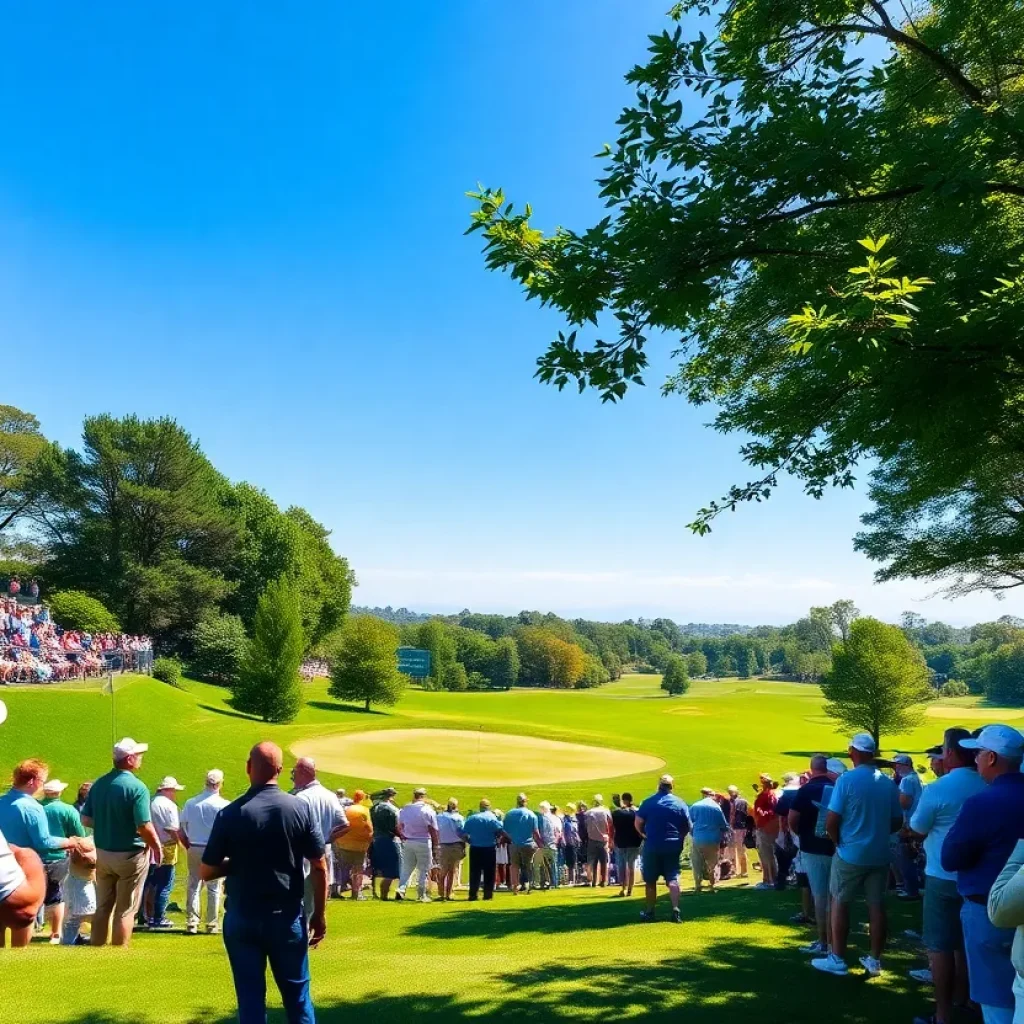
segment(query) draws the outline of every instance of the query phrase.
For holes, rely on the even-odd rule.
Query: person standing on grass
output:
[[[403,839],[401,876],[396,894],[396,899],[403,899],[413,872],[417,872],[418,902],[430,903],[429,886],[432,865],[438,853],[439,837],[436,812],[426,801],[427,789],[420,787],[414,790],[412,802],[404,806],[399,813],[399,822]]]
[[[1014,1020],[1024,1020],[1024,839],[1017,844],[1007,863],[993,885],[989,897],[987,908],[991,923],[998,928],[1015,928],[1011,957],[1016,974],[1013,984],[1015,1007]]]
[[[799,855],[799,850],[788,824],[788,814],[800,786],[799,776],[793,772],[787,772],[782,775],[783,787],[779,792],[775,810],[779,827],[775,842],[776,874],[774,888],[778,891],[783,891],[787,888],[789,876]]]
[[[645,885],[645,908],[640,919],[646,923],[654,922],[658,880],[663,877],[669,891],[673,923],[681,923],[679,878],[680,864],[684,839],[692,829],[687,805],[673,793],[674,783],[672,775],[665,774],[660,778],[657,793],[646,799],[637,810],[634,825],[644,842],[642,857],[642,875]]]
[[[563,840],[563,855],[566,868],[567,884],[573,887],[578,881],[580,836],[575,804],[570,802],[566,804],[566,809],[562,818]]]
[[[701,790],[702,798],[689,808],[693,842],[691,858],[695,890],[699,894],[706,879],[709,884],[712,892],[717,891],[716,871],[721,840],[728,829],[728,824],[716,797],[714,789],[705,787]]]
[[[83,825],[93,828],[96,848],[96,910],[93,920],[90,942],[94,946],[105,945],[109,937],[112,945],[129,945],[150,862],[160,865],[163,856],[161,844],[151,820],[149,792],[135,774],[141,767],[148,746],[126,737],[113,747],[113,769],[93,782],[81,814]]]
[[[537,815],[527,807],[528,799],[526,793],[519,793],[516,799],[516,807],[506,813],[503,822],[503,829],[511,839],[510,868],[510,891],[516,896],[520,891],[529,892],[532,877],[533,859],[541,842],[538,827]]]
[[[890,859],[890,834],[901,827],[903,819],[896,788],[874,763],[876,744],[870,733],[859,733],[850,741],[849,755],[854,767],[836,780],[826,816],[826,830],[836,847],[830,878],[832,944],[831,953],[811,961],[814,969],[842,976],[849,972],[845,960],[850,923],[850,905],[860,890],[864,891],[869,913],[871,953],[859,959],[870,978],[882,973],[881,959],[886,940],[887,919],[885,901]]]
[[[332,861],[330,846],[331,837],[335,830],[346,823],[345,815],[337,795],[322,785],[318,779],[315,762],[312,758],[301,757],[297,761],[291,773],[293,785],[292,794],[309,805],[325,841],[324,857],[328,875],[328,886],[332,881],[331,869]],[[306,876],[304,903],[307,922],[312,915],[314,902],[310,872],[308,866],[304,869]]]
[[[442,901],[450,901],[455,878],[458,872],[460,863],[465,856],[465,846],[461,835],[466,819],[458,812],[458,800],[453,797],[448,800],[445,810],[437,815],[439,847],[439,896]]]
[[[367,855],[374,836],[374,830],[370,810],[363,802],[366,796],[364,791],[357,789],[349,803],[344,808],[346,824],[335,830],[333,842],[336,863],[348,871],[350,880],[351,898],[355,900],[363,900],[362,889]]]
[[[468,817],[463,826],[462,835],[469,845],[469,901],[476,901],[482,886],[484,900],[492,900],[495,884],[497,842],[503,835],[502,823],[492,811],[489,799],[481,799],[479,806],[479,810]]]
[[[774,889],[777,875],[776,840],[779,834],[780,826],[777,810],[776,782],[768,775],[763,773],[760,777],[761,790],[755,798],[753,812],[756,830],[756,846],[762,870],[762,881],[755,887],[759,889]]]
[[[635,880],[636,864],[639,854],[642,840],[636,829],[636,809],[633,804],[632,793],[625,792],[621,794],[620,807],[611,813],[614,835],[614,848],[620,888],[619,897],[632,896]]]
[[[203,881],[227,878],[227,902],[223,934],[237,997],[240,1024],[266,1024],[266,970],[268,962],[279,991],[289,1024],[314,1024],[315,1018],[310,992],[309,948],[317,946],[326,935],[325,911],[328,887],[324,837],[311,803],[282,791],[277,783],[283,767],[283,754],[274,743],[262,742],[251,749],[246,765],[251,788],[217,815],[201,861],[200,876]],[[307,926],[304,910],[304,861],[308,861],[313,895],[313,911]]]
[[[538,807],[538,847],[534,862],[534,868],[538,876],[539,888],[544,889],[558,887],[557,852],[562,835],[561,822],[553,812],[549,801],[542,801]]]
[[[187,853],[188,878],[186,893],[186,930],[188,934],[199,934],[201,891],[206,889],[206,929],[209,934],[217,934],[219,930],[219,916],[223,882],[219,879],[203,883],[200,877],[202,858],[216,817],[230,802],[220,794],[225,776],[220,769],[212,769],[206,774],[204,791],[186,801],[180,816],[180,840]]]
[[[926,858],[926,883],[924,891],[922,939],[927,952],[935,996],[935,1013],[929,1018],[917,1018],[925,1024],[951,1024],[954,1004],[966,1004],[968,996],[968,980],[961,915],[963,900],[958,891],[956,872],[945,870],[942,865],[942,849],[945,838],[953,827],[965,802],[971,797],[985,790],[986,784],[976,770],[976,751],[962,747],[962,741],[971,737],[967,729],[952,728],[945,731],[943,747],[944,771],[940,778],[924,789],[909,822],[909,828],[915,838],[923,839]]]
[[[920,899],[920,885],[917,861],[917,841],[913,836],[909,828],[912,815],[916,810],[922,794],[923,786],[914,766],[912,756],[905,754],[898,754],[891,758],[899,791],[899,800],[904,819],[903,828],[897,838],[896,855],[904,886],[903,898],[913,901]]]
[[[149,870],[144,898],[148,913],[148,927],[159,930],[170,929],[174,924],[165,916],[175,877],[180,836],[180,818],[176,802],[178,793],[184,789],[174,777],[168,776],[161,781],[152,800],[150,809],[151,819],[162,848],[162,859],[159,865],[152,865]]]
[[[392,883],[400,879],[402,855],[402,828],[398,809],[394,802],[397,791],[391,786],[371,796],[370,822],[372,826],[371,857],[375,878],[380,877],[380,900],[387,900]]]
[[[578,862],[586,883],[591,884],[591,873],[588,856],[588,834],[586,817],[587,805],[585,801],[580,800],[577,805],[576,814],[577,828],[579,836]]]
[[[602,796],[598,794],[594,796],[593,806],[586,812],[587,838],[587,859],[589,878],[591,887],[605,887],[608,879],[609,849],[613,836],[612,815],[604,805]]]
[[[788,814],[788,824],[791,832],[798,838],[803,868],[813,903],[818,936],[814,942],[800,948],[800,952],[817,956],[827,956],[830,949],[830,910],[829,885],[835,846],[826,833],[827,810],[834,786],[834,778],[829,775],[828,758],[823,754],[817,754],[810,760],[810,776],[805,784],[798,790]]]
[[[61,795],[68,785],[57,779],[48,780],[44,783],[42,804],[51,836],[85,838],[86,832],[78,812],[72,805],[61,800]],[[66,910],[66,892],[71,850],[47,851],[42,858],[48,878],[53,874],[60,901],[47,908],[51,918],[51,944],[60,944]]]
[[[87,781],[80,784],[73,806],[80,816],[92,785],[92,781]]]
[[[976,738],[960,739],[960,747],[977,753],[976,763],[979,776],[988,784],[984,790],[967,798],[942,844],[941,861],[943,870],[957,873],[958,893],[964,898],[961,913],[971,999],[980,1005],[986,1024],[1010,1024],[1014,1010],[1013,986],[1016,977],[1011,955],[1014,930],[994,925],[986,912],[990,891],[1024,833],[1024,775],[1020,774],[1024,750],[1024,736],[1008,725],[986,725]]]
[[[14,769],[11,788],[0,800],[0,831],[12,845],[32,850],[41,859],[46,880],[44,909],[55,923],[62,921],[63,890],[62,886],[67,873],[67,851],[78,846],[78,836],[68,837],[51,833],[46,812],[34,796],[47,782],[49,769],[45,763],[36,759],[28,759],[18,764]],[[12,931],[11,941],[12,947],[29,945],[34,925],[30,924],[23,928]],[[59,927],[51,937],[51,943],[60,943]]]
[[[738,787],[734,785],[728,786],[729,804],[727,816],[731,832],[730,851],[736,877],[748,878],[748,871],[747,851],[745,842],[749,812],[749,805],[747,800],[741,796]]]

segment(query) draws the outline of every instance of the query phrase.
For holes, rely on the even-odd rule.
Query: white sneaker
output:
[[[860,958],[860,962],[869,977],[879,977],[882,973],[882,967],[879,960],[869,955]]]
[[[931,969],[917,969],[908,972],[909,977],[919,983],[930,985],[934,984],[932,973]]]
[[[811,960],[811,966],[820,971],[840,976],[844,976],[848,974],[848,969],[847,965],[843,959],[833,953],[829,953],[826,957]]]
[[[434,902],[430,896],[425,895],[418,898],[418,903],[429,903],[427,904]]]
[[[197,924],[188,924],[186,928],[186,933],[190,935],[197,935],[199,930]]]
[[[810,944],[799,947],[799,953],[821,956],[827,956],[829,952],[828,946],[823,945],[820,941],[816,940]]]

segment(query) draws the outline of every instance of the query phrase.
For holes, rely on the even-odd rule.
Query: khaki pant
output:
[[[713,889],[716,883],[715,872],[718,863],[719,843],[694,843],[692,849],[691,858],[695,889],[700,892],[704,880],[708,881]]]
[[[202,889],[206,890],[206,925],[209,932],[218,929],[218,918],[222,895],[223,878],[205,882],[200,880],[200,867],[205,846],[192,846],[187,850],[188,874],[186,904],[186,918],[188,926],[198,928],[200,918]]]
[[[96,947],[106,944],[109,933],[112,945],[127,945],[130,940],[134,924],[134,919],[139,909],[144,885],[150,862],[150,855],[147,849],[131,853],[107,851],[98,849],[96,853],[96,911],[92,921],[91,944]],[[113,913],[113,928],[111,934],[111,917]]]

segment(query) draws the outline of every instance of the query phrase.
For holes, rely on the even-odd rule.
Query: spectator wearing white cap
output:
[[[936,1005],[933,1020],[939,1024],[950,1024],[954,1003],[967,1003],[968,984],[961,913],[963,898],[958,894],[956,873],[943,869],[941,852],[945,838],[955,823],[965,802],[987,787],[975,768],[976,751],[962,747],[963,740],[970,738],[970,733],[961,727],[945,730],[943,748],[944,772],[935,782],[924,788],[921,798],[910,820],[909,828],[916,837],[923,838],[926,861],[926,880],[922,919],[922,940],[928,955]]]
[[[187,853],[188,877],[186,895],[186,932],[197,935],[199,928],[202,890],[206,890],[206,929],[209,934],[217,934],[219,930],[219,912],[222,898],[223,880],[219,878],[208,881],[200,879],[200,865],[216,816],[230,802],[220,794],[225,774],[219,769],[212,769],[207,772],[203,791],[185,802],[180,814],[180,840]]]
[[[126,736],[113,747],[113,769],[94,782],[82,811],[83,825],[93,828],[96,847],[96,906],[90,941],[93,946],[103,946],[109,938],[113,945],[129,945],[150,861],[160,864],[163,855],[160,842],[151,820],[149,791],[135,775],[149,746]]]
[[[43,798],[41,802],[51,835],[67,838],[76,837],[81,838],[87,836],[78,811],[71,805],[60,799],[68,784],[58,779],[47,779],[43,786]],[[48,883],[48,890],[54,899],[45,906],[51,927],[50,944],[59,944],[61,940],[65,910],[65,889],[69,866],[69,855],[67,850],[46,851],[42,856]]]
[[[827,956],[812,960],[812,967],[828,973],[842,975],[847,974],[846,953],[850,922],[850,904],[862,889],[868,905],[871,953],[859,960],[870,978],[881,974],[881,958],[886,939],[887,920],[884,902],[890,863],[890,835],[901,827],[903,819],[896,786],[875,766],[876,742],[869,733],[858,733],[851,741],[848,754],[855,768],[837,777],[826,816],[826,832],[836,846],[830,877],[832,948]]]
[[[977,751],[977,770],[988,785],[984,790],[968,798],[942,844],[941,861],[944,870],[957,873],[957,888],[964,901],[961,916],[972,1000],[981,1006],[985,1024],[1011,1024],[1015,1006],[1013,987],[1016,975],[1011,958],[1013,928],[999,928],[988,919],[987,906],[990,891],[1024,833],[1024,776],[1020,772],[1024,753],[1024,735],[1006,724],[987,725],[976,738],[961,739],[960,747]]]
[[[167,907],[174,882],[180,842],[180,820],[177,804],[177,794],[185,788],[173,776],[165,776],[158,785],[150,807],[151,820],[161,845],[162,855],[160,863],[151,865],[148,874],[144,898],[147,922],[150,928],[164,930],[172,928],[173,924],[166,916]]]

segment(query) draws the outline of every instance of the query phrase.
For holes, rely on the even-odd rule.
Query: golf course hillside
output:
[[[292,725],[271,726],[234,711],[226,689],[187,681],[178,689],[140,675],[118,678],[113,699],[91,683],[3,689],[10,717],[0,729],[4,765],[37,755],[72,786],[107,769],[111,728],[150,744],[141,775],[149,786],[171,773],[187,787],[181,799],[200,789],[207,768],[223,768],[227,796],[243,792],[245,752],[259,739],[270,738],[284,747],[288,763],[299,752],[318,757],[324,781],[353,788],[396,784],[403,803],[417,781],[442,801],[455,794],[467,808],[485,795],[506,809],[523,786],[535,805],[543,798],[557,803],[630,789],[639,797],[649,794],[662,770],[675,774],[679,795],[692,802],[703,785],[749,787],[759,772],[802,767],[812,751],[844,752],[845,743],[823,712],[820,690],[812,685],[729,679],[695,682],[685,697],[667,698],[656,675],[630,676],[596,690],[452,694],[411,690],[390,713],[369,713],[328,699],[325,680],[305,685],[306,705]],[[728,882],[718,894],[697,896],[684,870],[683,926],[639,924],[640,899],[615,900],[610,889],[560,889],[516,900],[501,892],[493,903],[432,904],[330,901],[327,939],[310,957],[318,1019],[337,1024],[357,1013],[369,1021],[451,1023],[502,1013],[532,1020],[680,1019],[703,1024],[739,1024],[755,1013],[764,1020],[817,1024],[826,1004],[830,1020],[855,1024],[913,1017],[922,996],[905,971],[922,963],[919,951],[901,932],[919,925],[912,909],[893,905],[892,935],[896,936],[884,978],[857,984],[857,999],[839,998],[842,981],[815,973],[797,948],[808,932],[789,920],[798,908],[798,894],[754,891],[745,880]],[[182,935],[183,871],[172,895],[173,933],[137,933],[128,953],[35,944],[19,954],[19,970],[3,972],[0,1021],[38,1024],[228,1024],[235,1006],[229,969],[220,937]],[[969,698],[928,705],[923,728],[907,737],[882,737],[885,749],[924,750],[953,722],[1019,718],[1022,712],[984,707]],[[62,989],[60,1001],[38,998],[43,973]],[[850,948],[862,952],[867,937],[857,922]]]
[[[114,697],[104,694],[98,682],[4,689],[10,717],[0,732],[0,748],[8,765],[31,755],[45,758],[53,775],[75,785],[106,770],[113,732],[151,745],[140,777],[151,786],[171,773],[191,791],[200,790],[206,771],[214,766],[226,771],[225,792],[232,797],[245,789],[244,766],[247,750],[261,738],[276,741],[290,757],[313,756],[326,783],[370,790],[388,785],[428,785],[435,800],[457,795],[466,807],[486,795],[499,807],[510,807],[519,788],[534,787],[533,798],[562,802],[625,790],[646,796],[663,770],[675,775],[679,794],[694,800],[702,786],[738,785],[747,792],[760,773],[802,769],[814,751],[845,754],[846,740],[824,712],[817,685],[744,680],[695,681],[686,696],[667,697],[656,675],[632,675],[598,689],[579,691],[514,690],[495,693],[451,693],[411,689],[390,712],[365,711],[330,699],[325,680],[304,685],[306,704],[293,723],[272,725],[233,710],[228,689],[185,680],[178,689],[146,676],[116,677]],[[1020,719],[1024,711],[980,706],[974,697],[928,705],[923,728],[908,736],[882,736],[883,749],[921,751],[941,737],[942,730],[959,720],[972,727],[984,721]]]

